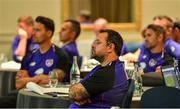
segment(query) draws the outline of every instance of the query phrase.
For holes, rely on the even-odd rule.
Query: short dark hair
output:
[[[52,31],[52,37],[55,29],[54,21],[52,19],[42,16],[38,16],[35,21],[40,23],[44,24],[46,30],[48,30]]]
[[[174,21],[173,29],[177,28],[180,29],[180,21],[176,21],[175,23]]]
[[[113,43],[115,46],[115,53],[119,56],[120,56],[122,47],[123,45],[123,39],[121,35],[117,32],[113,30],[109,29],[103,29],[99,31],[101,32],[100,33],[106,32],[108,35],[107,39],[107,43]]]
[[[22,16],[20,17],[19,17],[17,21],[19,22],[17,23],[23,22],[27,25],[33,26],[34,22],[33,18],[30,16]]]
[[[151,24],[150,24],[142,31],[142,35],[144,38],[145,32],[147,29],[152,29],[158,37],[161,33],[163,36],[163,43],[165,40],[166,33],[164,29],[162,29],[164,28],[159,25]]]
[[[75,35],[75,39],[77,39],[81,31],[80,23],[78,21],[71,19],[67,19],[69,20],[65,20],[65,22],[70,22],[72,24],[72,28],[73,30],[76,34]]]

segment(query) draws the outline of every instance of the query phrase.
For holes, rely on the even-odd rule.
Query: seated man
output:
[[[138,62],[143,69],[144,73],[153,72],[160,72],[160,67],[163,63],[163,58],[164,54],[163,49],[164,51],[165,32],[163,28],[160,26],[152,24],[150,24],[142,31],[142,35],[144,39],[144,42],[140,47],[133,55],[133,53],[125,54],[127,55],[123,56],[123,59],[130,61],[128,62],[138,61]]]
[[[16,88],[18,89],[23,88],[26,84],[26,83],[30,81],[40,84],[47,84],[48,82],[48,73],[54,69],[56,69],[58,72],[60,82],[61,80],[62,82],[65,78],[65,73],[68,73],[69,71],[69,63],[68,58],[66,54],[63,50],[58,48],[58,47],[53,44],[52,45],[51,39],[53,35],[55,27],[54,28],[54,23],[51,19],[44,17],[40,16],[36,18],[36,20],[34,28],[34,34],[33,39],[38,45],[39,43],[39,49],[36,49],[34,50],[30,53],[25,56],[22,62],[21,69],[17,72],[16,79]]]
[[[73,56],[77,56],[79,59],[79,53],[77,47],[76,40],[78,37],[81,31],[80,27],[80,23],[74,20],[66,20],[62,25],[61,29],[59,33],[59,38],[60,40],[63,44],[62,49],[64,49],[67,53],[69,56],[71,64],[73,61]]]
[[[140,48],[140,53],[138,57],[138,62],[143,69],[144,71],[144,73],[153,72],[160,72],[159,66],[160,67],[163,63],[163,59],[164,51],[163,53],[164,48],[163,48],[165,37],[165,33],[164,29],[160,26],[152,24],[149,25],[143,30],[142,35],[144,39],[144,43]]]
[[[12,49],[13,57],[14,61],[19,62],[21,62],[23,57],[27,53],[35,48],[39,48],[37,47],[39,46],[32,41],[33,27],[34,22],[31,16],[22,16],[24,17],[20,17],[18,20],[18,29],[17,27],[18,34],[14,39],[12,45]]]
[[[127,90],[128,86],[127,75],[126,77],[124,66],[122,62],[120,62],[118,58],[122,48],[123,44],[123,40],[119,33],[112,30],[106,29],[105,30],[101,30],[97,37],[92,46],[92,57],[97,60],[102,64],[97,66],[92,70],[92,71],[88,73],[82,81],[71,86],[69,90],[69,95],[73,102],[70,106],[70,108],[82,108],[109,108],[112,106],[119,106],[122,104],[122,100]]]

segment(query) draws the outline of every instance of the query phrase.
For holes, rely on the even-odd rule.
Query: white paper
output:
[[[2,69],[12,69],[19,70],[21,66],[21,64],[19,63],[14,62],[16,61],[7,61],[9,62],[2,63],[1,66]]]
[[[26,88],[37,93],[41,95],[43,95],[43,88],[35,83],[33,82],[29,82],[26,84]]]
[[[29,82],[26,84],[26,88],[39,94],[42,95],[45,93],[52,92],[56,92],[65,93],[69,93],[69,88],[59,87],[61,88],[46,88],[42,87],[37,84],[33,82]]]

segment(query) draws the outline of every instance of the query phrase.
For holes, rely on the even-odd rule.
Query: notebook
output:
[[[174,66],[170,65],[165,65],[167,66],[162,66],[162,68],[161,68],[164,80],[166,86],[171,87],[180,88],[180,83],[179,85],[180,80],[179,82],[178,77],[179,75],[176,74]]]

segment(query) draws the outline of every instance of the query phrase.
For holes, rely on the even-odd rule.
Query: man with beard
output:
[[[121,36],[118,32],[108,29],[104,29],[106,30],[100,30],[100,32],[92,45],[92,55],[91,57],[99,61],[100,65],[96,66],[92,71],[88,73],[80,83],[77,83],[71,86],[69,90],[69,95],[73,102],[70,106],[70,108],[109,108],[112,106],[119,106],[122,102],[123,97],[127,90],[128,86],[127,76],[126,76],[123,62],[120,62],[118,58],[122,48],[123,44],[123,40]]]
[[[160,67],[162,65],[163,61],[163,52],[164,48],[163,47],[164,43],[163,45],[165,38],[165,33],[164,29],[160,26],[152,24],[148,25],[142,32],[142,35],[144,39],[144,43],[140,48],[140,53],[138,57],[138,62],[143,69],[144,71],[144,73],[153,72],[160,72],[159,66]]]

